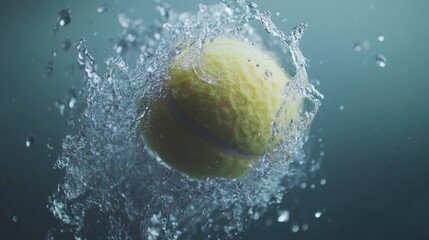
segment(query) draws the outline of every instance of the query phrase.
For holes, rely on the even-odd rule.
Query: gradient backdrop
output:
[[[280,28],[287,31],[303,20],[309,22],[309,29],[301,43],[302,52],[310,60],[309,77],[321,81],[320,90],[326,97],[311,130],[322,138],[325,145],[325,156],[317,179],[326,178],[327,184],[313,189],[294,189],[287,194],[283,203],[270,209],[268,214],[241,235],[243,239],[330,239],[334,240],[429,239],[429,197],[429,108],[427,101],[429,90],[428,64],[429,42],[428,26],[429,20],[429,1],[421,0],[254,0],[262,8],[281,13],[276,22],[281,24],[284,17],[288,20],[286,25],[282,24]],[[46,208],[49,195],[53,192],[64,173],[52,167],[60,150],[61,141],[71,130],[55,108],[53,102],[63,98],[72,85],[79,86],[82,74],[78,71],[70,77],[65,77],[67,66],[76,58],[75,45],[66,53],[61,50],[62,41],[68,36],[75,44],[81,37],[85,37],[96,58],[100,60],[112,54],[109,36],[117,36],[120,30],[116,16],[121,9],[132,17],[140,17],[148,21],[155,17],[154,5],[151,0],[130,1],[90,1],[18,0],[0,2],[0,25],[2,30],[0,41],[0,239],[43,239],[49,229],[59,223]],[[51,33],[59,11],[68,6],[72,12],[72,20],[69,26],[60,29],[54,37]],[[177,1],[170,1],[177,11],[196,11],[199,2],[210,3],[215,1]],[[285,223],[277,223],[277,209],[289,209],[292,219]],[[386,68],[379,68],[375,63],[375,56],[380,52],[388,58]],[[367,40],[371,48],[359,52],[353,51],[352,44]],[[310,225],[307,231],[291,232],[293,222]],[[43,77],[48,60],[53,60],[54,71],[50,77]],[[31,131],[35,136],[34,145],[28,149],[25,145],[25,138]],[[96,6],[108,3],[109,11],[103,14],[96,13]],[[314,216],[315,211],[326,209],[318,220]],[[385,36],[385,42],[377,42],[379,32]],[[48,138],[52,140],[53,150],[47,148]],[[52,56],[53,49],[60,49],[57,57]],[[269,227],[265,224],[270,218],[274,222]]]

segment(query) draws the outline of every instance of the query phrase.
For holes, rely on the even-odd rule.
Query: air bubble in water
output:
[[[29,133],[26,138],[25,142],[25,146],[27,147],[31,147],[34,143],[35,142],[35,138],[33,134],[31,133]]]
[[[53,63],[52,59],[51,61],[48,61],[48,63],[46,67],[45,74],[44,72],[44,77],[51,76],[54,70]]]
[[[363,48],[362,47],[359,43],[354,43],[352,47],[353,50],[357,52],[362,51]]]
[[[289,220],[290,216],[290,214],[288,210],[280,210],[282,211],[278,211],[278,216],[277,221],[280,222],[287,222]]]
[[[73,88],[68,91],[68,104],[69,108],[74,108],[77,100],[76,97],[76,93],[74,88]]]
[[[58,24],[61,26],[67,26],[71,21],[71,14],[69,9],[62,9],[58,14]]]
[[[387,61],[386,57],[382,54],[377,54],[376,57],[376,63],[378,67],[383,68],[386,66],[386,61]]]
[[[321,211],[317,211],[314,216],[316,217],[314,218],[320,218],[322,214],[322,212]]]
[[[325,180],[327,179],[321,179],[320,181],[320,185],[325,185],[327,181]]]
[[[379,34],[377,37],[377,39],[379,42],[383,42],[385,39],[384,35],[383,34]]]
[[[296,224],[292,225],[292,229],[291,227],[292,232],[296,233],[297,232],[299,231],[299,226]]]
[[[55,105],[58,110],[60,114],[61,115],[63,116],[65,112],[65,104],[60,100],[59,100],[55,102]]]
[[[49,138],[48,137],[47,148],[51,150],[54,148],[53,145],[52,140]]]
[[[108,11],[108,7],[107,4],[101,4],[103,5],[99,5],[96,10],[97,10],[97,13],[103,13],[107,11]]]
[[[71,40],[68,38],[66,38],[63,42],[62,47],[63,51],[65,51],[69,50],[69,49],[71,45]]]

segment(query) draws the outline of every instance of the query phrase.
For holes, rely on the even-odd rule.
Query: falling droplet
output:
[[[387,61],[386,57],[382,54],[377,54],[376,57],[376,63],[378,67],[383,68],[386,66],[386,61]]]
[[[352,47],[353,50],[357,52],[362,51],[363,48],[362,47],[359,43],[354,43]]]
[[[278,222],[287,222],[289,220],[290,216],[289,211],[287,210],[281,210],[283,211],[279,211],[278,214],[279,215],[277,219]]]
[[[322,212],[321,211],[317,211],[315,214],[315,218],[320,218],[322,214]]]
[[[344,106],[342,105],[340,105],[339,108],[340,111],[344,110]]]
[[[327,181],[325,180],[327,179],[321,179],[320,181],[320,185],[325,185]]]
[[[60,26],[67,26],[71,21],[71,17],[69,9],[65,9],[61,10],[58,14],[58,22]]]
[[[385,39],[384,35],[383,34],[379,34],[377,38],[377,39],[379,42],[383,42]]]
[[[369,50],[370,48],[370,42],[367,40],[366,40],[362,42],[362,46],[364,50]]]
[[[62,46],[63,51],[66,51],[70,48],[71,44],[71,40],[68,38],[66,38],[63,43]]]
[[[32,133],[29,133],[26,138],[25,145],[27,147],[31,147],[34,143],[35,139]]]
[[[17,216],[13,216],[12,219],[12,221],[16,223],[17,221],[18,223],[18,217]]]
[[[53,61],[49,61],[46,67],[46,70],[44,74],[44,77],[51,76],[53,72],[54,68],[53,67]]]
[[[58,108],[60,115],[62,115],[63,117],[65,110],[65,104],[61,101],[59,100],[55,102],[55,106]]]
[[[295,233],[299,231],[299,226],[295,224],[292,226],[292,232]]]
[[[57,49],[56,51],[55,49],[52,53],[53,57],[56,57],[58,53]]]
[[[49,138],[48,137],[47,148],[51,150],[53,149],[53,144],[51,139]]]
[[[266,71],[265,69],[265,79],[269,79],[268,78],[272,77],[272,72],[271,71],[267,69]]]
[[[101,6],[100,4],[97,8],[97,13],[103,13],[108,11],[108,8],[107,4],[102,4]]]
[[[69,108],[74,108],[77,100],[76,97],[76,93],[74,89],[73,88],[69,90],[68,93],[68,104]]]

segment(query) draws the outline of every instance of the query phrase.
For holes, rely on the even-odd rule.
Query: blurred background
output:
[[[282,203],[271,207],[265,215],[240,236],[243,239],[427,239],[429,232],[427,225],[429,216],[429,126],[429,110],[426,99],[429,87],[427,60],[429,36],[427,30],[429,2],[422,0],[288,0],[255,0],[261,9],[270,10],[278,27],[287,33],[301,21],[307,21],[310,27],[301,42],[301,50],[310,62],[308,69],[310,79],[320,83],[319,89],[326,97],[312,127],[312,132],[324,142],[324,158],[316,179],[287,193]],[[82,72],[69,65],[75,62],[77,42],[84,36],[95,58],[101,61],[114,53],[112,47],[120,31],[117,15],[122,11],[132,18],[141,18],[149,22],[158,16],[150,0],[90,1],[17,0],[12,2],[2,1],[0,5],[0,22],[2,33],[0,40],[0,183],[0,239],[44,239],[49,229],[59,223],[47,208],[48,198],[54,191],[64,174],[61,170],[54,170],[53,165],[61,149],[62,139],[73,130],[67,123],[67,117],[60,114],[58,107],[72,88],[78,89],[82,80]],[[170,1],[176,12],[198,11],[198,3],[210,4],[217,1]],[[55,31],[58,14],[64,8],[71,9],[71,22]],[[66,39],[71,39],[69,50]],[[105,10],[96,9],[105,5]]]

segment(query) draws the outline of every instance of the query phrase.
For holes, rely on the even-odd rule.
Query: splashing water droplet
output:
[[[384,42],[385,38],[386,37],[382,34],[380,34],[377,36],[377,40],[380,42]]]
[[[71,14],[69,9],[62,9],[58,14],[58,24],[61,26],[67,26],[71,21]]]
[[[277,219],[278,222],[285,222],[289,221],[290,217],[290,214],[288,210],[281,210],[283,211],[279,211],[278,214],[279,215]]]
[[[357,52],[362,51],[363,48],[362,47],[359,43],[354,43],[352,47],[353,50]]]
[[[54,148],[53,145],[52,140],[49,138],[48,137],[47,145],[46,145],[48,149],[52,150]]]
[[[25,145],[26,147],[30,147],[34,144],[35,140],[35,138],[33,134],[31,133],[29,133],[26,138]]]
[[[56,51],[55,49],[52,53],[53,57],[56,57],[58,53],[57,49]]]
[[[68,38],[66,38],[63,42],[62,47],[63,51],[66,51],[70,49],[71,44],[71,40]]]
[[[68,105],[70,109],[74,108],[77,100],[76,97],[76,92],[74,88],[71,88],[68,92]]]
[[[103,13],[108,11],[108,5],[106,4],[101,4],[103,5],[99,5],[96,10],[98,14],[99,13]]]
[[[314,216],[316,217],[314,218],[320,218],[322,214],[322,212],[321,211],[317,211]]]
[[[65,112],[65,104],[60,100],[59,100],[55,102],[55,105],[59,112],[61,116],[63,116]]]
[[[297,233],[299,230],[299,226],[296,224],[292,225],[292,228],[291,229],[293,233]]]
[[[382,54],[377,54],[376,57],[376,63],[378,67],[382,68],[386,67],[386,61],[387,61],[386,57]]]

